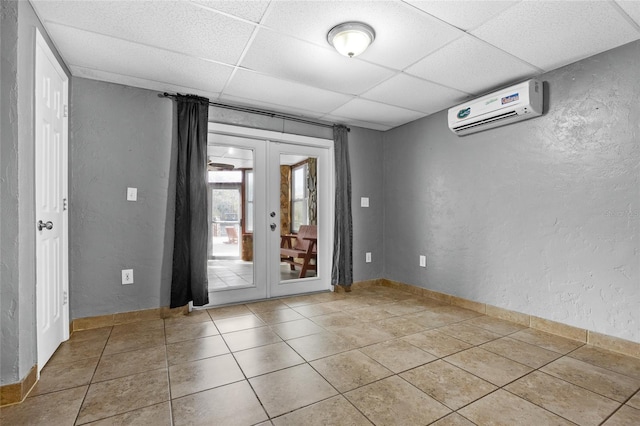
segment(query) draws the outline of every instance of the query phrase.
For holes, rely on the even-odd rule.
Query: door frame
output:
[[[40,101],[36,89],[38,49],[41,49],[45,59],[49,60],[62,81],[63,85],[62,101],[63,113],[63,122],[61,140],[62,172],[61,189],[62,201],[62,228],[61,232],[62,246],[60,263],[62,284],[61,306],[62,318],[62,341],[68,340],[70,336],[69,323],[69,262],[68,193],[68,129],[69,77],[37,27],[35,31],[34,56],[34,79],[33,94],[34,104]],[[41,340],[40,325],[38,317],[38,300],[39,294],[37,281],[37,268],[36,270],[36,326],[37,330],[36,337],[36,348],[41,347]],[[33,140],[34,150],[36,145],[36,126],[38,125],[37,110],[34,105]],[[37,350],[38,376],[47,360],[41,358],[41,351]],[[36,158],[34,155],[34,194],[38,192],[38,180],[35,176],[37,172]],[[34,263],[37,267],[37,249],[34,255]],[[37,208],[34,204],[34,214],[37,214]],[[36,240],[36,249],[38,244]]]
[[[321,290],[332,290],[330,277],[331,271],[331,258],[330,251],[333,246],[334,236],[334,223],[335,209],[332,196],[335,192],[335,180],[334,147],[333,140],[329,139],[292,134],[220,123],[208,122],[208,133],[212,133],[241,138],[259,140],[326,149],[329,158],[327,170],[328,175],[326,181],[328,185],[327,191],[329,195],[328,205],[325,211],[328,215],[326,234],[323,239],[328,255],[323,256],[326,258],[323,275],[327,276],[326,287]],[[269,219],[266,214],[261,217],[257,213],[254,219],[254,226],[260,223],[263,229],[268,229]],[[268,251],[268,238],[259,245],[254,239],[254,250],[263,250],[266,254]],[[266,298],[283,296],[280,294],[272,294],[271,281],[266,290]],[[272,268],[269,264],[266,268]],[[268,260],[271,264],[272,259]],[[272,181],[267,183],[271,185]],[[322,273],[322,269],[318,274]]]

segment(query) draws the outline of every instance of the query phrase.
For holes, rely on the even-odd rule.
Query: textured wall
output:
[[[171,265],[172,239],[165,245],[166,226],[173,228],[173,198],[168,201],[173,129],[173,103],[167,99],[159,98],[156,92],[78,78],[74,78],[71,106],[70,139],[71,160],[70,213],[70,274],[71,318],[84,317],[152,308],[168,305],[170,269],[162,266],[167,262]],[[134,284],[123,286],[121,282],[121,269],[134,268]],[[126,187],[137,187],[138,199],[135,203],[126,200]]]
[[[370,280],[382,277],[384,253],[384,247],[382,243],[383,231],[383,177],[382,132],[352,127],[348,135],[352,183],[352,211],[354,235],[353,248],[353,259],[354,281]],[[369,197],[370,208],[360,208],[360,197]],[[372,263],[365,263],[365,252],[372,252]]]
[[[457,137],[448,130],[445,111],[385,133],[384,139],[385,206],[384,231],[386,277],[513,310],[640,342],[640,103],[640,42],[635,42],[543,75],[548,93],[548,111],[542,117],[464,137]],[[427,269],[418,267],[418,254],[427,254]]]

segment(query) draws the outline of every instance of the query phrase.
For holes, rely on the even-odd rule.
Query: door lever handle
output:
[[[49,221],[45,223],[41,220],[40,219],[37,225],[38,230],[41,231],[46,228],[47,230],[51,230],[53,227],[53,223],[50,221]]]

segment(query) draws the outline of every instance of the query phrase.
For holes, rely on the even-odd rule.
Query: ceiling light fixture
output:
[[[334,27],[330,30],[327,36],[328,42],[341,54],[352,58],[359,55],[365,51],[375,38],[375,33],[372,27],[362,22],[345,22]]]

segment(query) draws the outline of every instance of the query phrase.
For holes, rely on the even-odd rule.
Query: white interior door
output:
[[[41,370],[62,341],[69,338],[68,283],[68,228],[67,195],[67,173],[68,163],[66,106],[68,102],[68,80],[60,65],[39,32],[36,33],[35,89],[35,126],[36,214],[36,276],[38,369]]]

